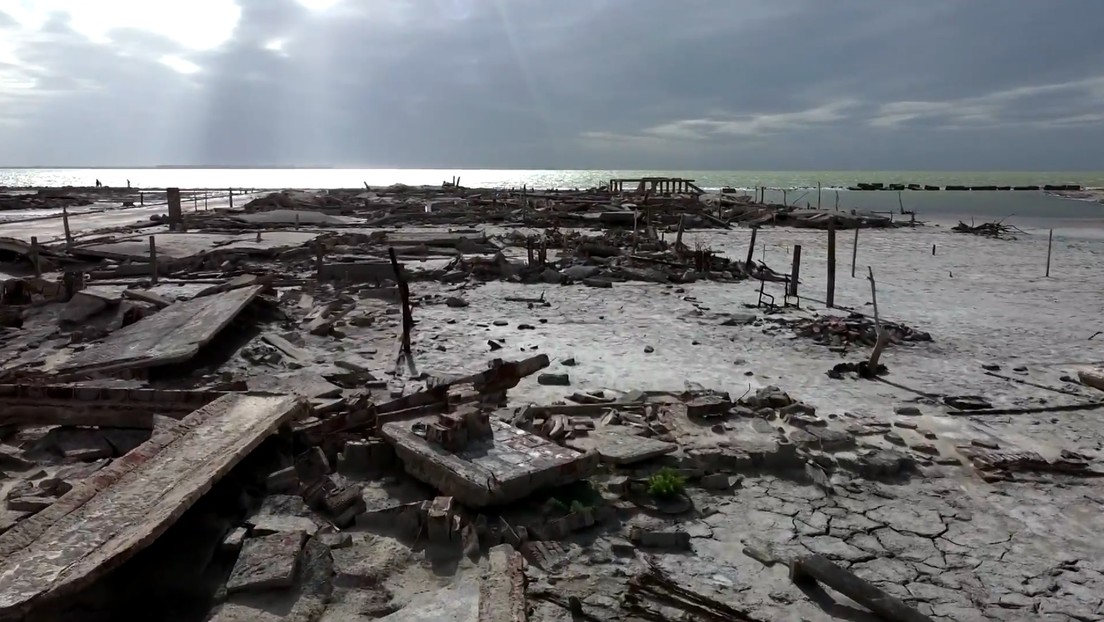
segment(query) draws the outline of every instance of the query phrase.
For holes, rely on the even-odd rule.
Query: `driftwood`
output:
[[[670,618],[651,608],[646,601],[651,601],[666,607],[678,609],[687,613],[687,619],[708,622],[766,622],[760,618],[754,617],[748,612],[740,610],[728,604],[693,591],[677,584],[649,558],[649,568],[630,580],[628,590],[621,606],[639,618],[661,622],[669,622]]]
[[[868,362],[867,368],[874,376],[879,368],[879,361],[881,353],[890,339],[882,327],[878,311],[876,295],[876,287],[872,269],[873,268],[868,266],[870,285],[871,283],[873,309],[875,317],[875,327],[877,339]]]
[[[812,555],[791,561],[790,568],[791,579],[796,583],[815,580],[829,587],[887,620],[894,622],[932,622],[931,618],[921,613],[903,602],[820,555]]]
[[[1024,233],[1023,231],[1015,227],[1008,225],[1004,225],[1002,221],[988,222],[977,225],[967,224],[961,221],[957,225],[952,228],[952,231],[971,234],[998,239],[1003,239],[1012,240],[1016,239],[1014,233]]]

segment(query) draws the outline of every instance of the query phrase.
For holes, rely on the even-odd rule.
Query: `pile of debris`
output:
[[[1003,224],[1003,221],[988,222],[976,225],[971,224],[969,225],[961,221],[951,229],[952,231],[1005,240],[1013,240],[1017,239],[1015,233],[1023,234],[1023,231],[1013,226]]]
[[[42,209],[59,209],[65,207],[69,208],[79,206],[89,205],[93,202],[85,197],[71,195],[67,193],[62,193],[55,189],[40,189],[35,193],[22,193],[0,194],[0,211],[9,210]]]
[[[874,319],[858,313],[852,313],[845,317],[833,315],[824,315],[813,318],[789,319],[769,316],[768,320],[788,327],[799,337],[809,338],[819,343],[833,347],[840,347],[852,345],[873,346],[877,343],[877,334]],[[933,340],[929,333],[915,329],[903,324],[882,320],[881,326],[888,338],[888,345],[898,345],[902,343],[929,342]]]

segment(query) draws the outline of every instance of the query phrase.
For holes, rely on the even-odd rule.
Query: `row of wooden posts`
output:
[[[827,289],[825,303],[830,309],[834,307],[834,301],[836,270],[836,228],[830,224],[827,230],[828,239],[827,258]],[[791,273],[788,281],[786,295],[797,297],[801,263],[802,245],[794,245]],[[855,228],[854,233],[854,239],[852,251],[851,277],[856,278],[857,253],[859,238],[859,228]],[[745,265],[752,266],[753,256],[756,245],[758,227],[753,227]],[[1048,236],[1048,244],[1045,276],[1050,277],[1053,234],[1052,228]],[[932,245],[932,255],[936,255],[936,246]]]

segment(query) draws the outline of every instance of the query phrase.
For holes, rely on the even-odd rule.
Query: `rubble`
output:
[[[972,416],[1049,412],[979,386],[989,397],[911,391],[849,409],[791,366],[748,370],[757,350],[750,333],[782,328],[837,350],[876,343],[875,323],[861,314],[812,316],[789,305],[765,313],[712,312],[750,279],[788,284],[789,275],[706,246],[735,223],[836,229],[901,226],[882,216],[755,204],[735,197],[699,197],[687,180],[658,180],[682,191],[630,195],[604,189],[553,192],[407,187],[318,192],[284,191],[238,200],[239,209],[194,210],[120,229],[85,231],[74,245],[43,239],[37,250],[42,277],[5,279],[0,316],[0,558],[0,614],[23,615],[120,599],[115,576],[150,553],[172,581],[196,590],[188,602],[211,603],[208,619],[389,619],[554,620],[562,617],[692,619],[821,619],[803,593],[728,551],[752,531],[770,545],[742,547],[771,562],[809,559],[810,551],[937,620],[968,619],[967,607],[1039,612],[1034,578],[1074,572],[1087,591],[1101,583],[1086,567],[1014,568],[1008,585],[990,587],[1038,537],[1030,525],[995,526],[980,504],[975,482],[1004,486],[1083,481],[1100,473],[1092,451],[1057,450],[976,424]],[[659,387],[684,341],[716,365],[738,365],[725,389]],[[650,306],[618,316],[630,298],[685,301],[695,333],[669,334]],[[930,334],[882,319],[890,344],[930,341]],[[22,240],[4,240],[2,249],[26,265],[36,250]],[[740,359],[713,344],[711,332],[722,330]],[[907,380],[885,376],[881,391],[908,390]],[[136,593],[152,578],[121,575]],[[203,558],[204,569],[177,570],[190,557]],[[685,230],[712,230],[683,243]]]

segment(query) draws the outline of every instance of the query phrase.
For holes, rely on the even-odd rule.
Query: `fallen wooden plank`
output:
[[[1042,407],[968,410],[948,411],[949,415],[973,416],[994,415],[1008,415],[1031,414],[1058,412],[1067,412],[1089,410],[1094,410],[1104,408],[1104,402],[1090,402],[1088,403]]]
[[[135,428],[152,429],[155,414],[179,419],[222,396],[224,391],[197,391],[56,385],[0,384],[0,425],[57,425]]]
[[[820,555],[812,555],[799,559],[792,560],[790,568],[791,578],[794,582],[806,581],[812,579],[820,582],[868,609],[888,621],[897,622],[932,622],[932,619],[868,582],[864,580]]]
[[[116,567],[160,536],[201,496],[267,436],[305,408],[295,397],[277,396],[227,395],[193,412],[171,429],[156,429],[151,439],[73,488],[52,505],[0,535],[0,618],[22,615],[39,604],[74,593]]]
[[[130,299],[149,303],[153,304],[160,309],[164,309],[174,303],[148,290],[124,290],[123,296]]]
[[[305,350],[293,344],[286,339],[278,335],[267,333],[262,336],[263,340],[274,347],[286,356],[293,359],[297,362],[306,364],[313,362],[313,357]]]
[[[262,290],[264,286],[252,286],[206,297],[176,303],[159,312],[115,332],[102,341],[75,355],[60,365],[59,370],[63,372],[91,371],[102,372],[153,367],[187,361],[231,322]]]

